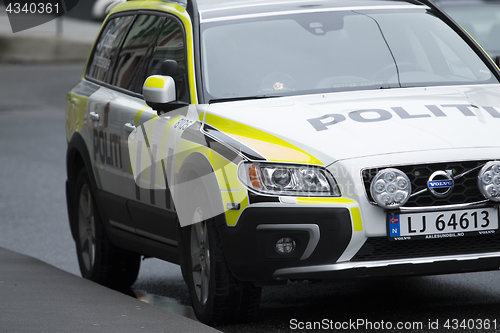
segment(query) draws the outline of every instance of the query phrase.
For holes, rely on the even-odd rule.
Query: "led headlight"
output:
[[[478,186],[480,190],[484,197],[488,199],[493,201],[500,202],[500,161],[492,161],[485,164],[480,171],[478,175]]]
[[[326,170],[321,168],[308,166],[293,166],[277,164],[243,163],[239,165],[238,174],[240,181],[250,189],[262,193],[276,195],[309,196],[340,196],[340,192],[334,179]]]
[[[380,171],[373,180],[370,187],[371,195],[378,205],[384,208],[395,209],[404,205],[409,199],[411,192],[411,184],[407,175],[398,169],[389,168]]]

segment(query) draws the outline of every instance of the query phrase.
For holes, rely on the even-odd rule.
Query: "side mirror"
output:
[[[143,86],[143,95],[147,103],[152,105],[157,104],[163,104],[172,102],[176,100],[176,94],[175,83],[174,79],[170,76],[156,75],[152,75],[147,78]]]
[[[160,70],[161,75],[152,75],[147,78],[143,86],[143,95],[147,104],[157,111],[158,115],[160,115],[166,112],[174,110],[188,105],[186,102],[177,101],[176,92],[176,86],[173,77],[179,75],[179,67],[177,61],[173,60],[165,60],[162,64]]]

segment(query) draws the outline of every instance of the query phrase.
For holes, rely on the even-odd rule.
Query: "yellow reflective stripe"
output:
[[[151,108],[146,104],[141,110],[137,111],[134,117],[134,121],[136,128],[138,128],[141,123],[140,119],[144,112]],[[148,122],[148,127],[146,131],[146,136],[144,137],[146,140],[145,144],[149,149],[149,139],[148,135],[152,132],[154,121]],[[142,159],[145,163],[149,163],[150,157],[148,151],[141,151]],[[132,162],[138,160],[136,159],[141,157],[130,156],[129,173],[133,174]],[[149,180],[149,168],[146,168],[141,176],[142,179]],[[133,147],[129,147],[129,150],[136,152],[135,139],[132,143]],[[151,120],[159,116],[155,115],[157,114],[153,114],[148,120]],[[136,129],[137,133],[141,130]]]
[[[191,22],[187,19],[182,18],[186,28],[186,34],[189,29],[189,34],[186,39],[187,48],[188,62],[187,60],[188,66],[188,79],[189,83],[190,91],[191,104],[197,104],[196,84],[195,77],[194,54],[193,37],[191,31]]]
[[[235,226],[240,215],[243,209],[248,206],[249,203],[246,189],[244,187],[239,181],[237,177],[237,166],[233,163],[228,163],[228,160],[216,153],[210,150],[210,161],[215,171],[221,192],[225,212],[226,222],[228,226]],[[228,203],[240,203],[240,208],[238,211],[234,210],[227,210]],[[230,191],[233,189],[239,189],[236,191]]]
[[[352,209],[351,207],[351,212],[352,220],[354,231],[363,231],[363,227],[361,218],[360,213],[360,211],[358,207],[353,207]]]
[[[320,197],[298,197],[297,200],[298,203],[313,204],[355,204],[356,202],[352,200],[344,198],[340,198]]]
[[[157,180],[158,178],[158,184],[161,188],[165,187],[165,188],[167,187],[165,175],[163,171],[165,168],[164,160],[162,159],[160,164],[161,166],[158,171],[158,175]],[[168,188],[167,189],[168,191]]]
[[[173,158],[173,156],[168,156],[168,151],[166,152],[167,147],[167,142],[171,127],[174,124],[180,119],[180,116],[178,116],[168,121],[165,127],[162,132],[162,138],[160,148],[160,152],[165,152],[167,153],[163,156],[166,156],[167,160],[169,157]],[[162,162],[163,164],[163,159]]]
[[[134,118],[136,128],[137,127],[139,126],[140,115],[141,116],[144,111],[145,110],[139,110],[136,114]]]
[[[140,117],[144,111],[144,110],[140,109],[142,110],[137,111],[134,117],[134,123],[137,128],[139,124]],[[131,155],[129,156],[130,160],[129,169],[130,174],[133,174],[133,164],[132,166],[133,161],[137,161],[136,157],[135,155]],[[132,140],[131,144],[130,142],[129,152],[137,153],[136,146],[136,140]],[[148,107],[146,104],[145,107]]]
[[[81,131],[83,126],[83,122],[85,118],[86,108],[88,100],[88,97],[83,97],[79,95],[73,93],[69,93],[67,97],[66,110],[66,127],[67,141],[69,142],[73,134],[78,131],[79,132]]]
[[[157,117],[159,116],[157,114],[153,114],[150,118],[142,122],[141,123],[140,119],[144,112],[148,110],[153,110],[147,105],[146,104],[143,108],[136,112],[135,116],[134,117],[134,122],[136,127],[139,127],[140,124],[145,123],[150,120]],[[150,129],[153,125],[154,122],[150,123],[148,129]]]
[[[247,207],[249,203],[247,193],[244,187],[236,192],[221,191],[224,206],[225,210],[226,222],[228,226],[235,226],[243,209]],[[227,203],[240,203],[240,210],[227,210]]]
[[[165,83],[165,79],[160,78],[156,77],[150,77],[146,80],[145,85],[146,87],[153,88],[163,88]]]
[[[144,164],[150,163],[151,158],[151,154],[153,154],[153,147],[151,147],[151,142],[149,141],[152,137],[152,133],[154,126],[155,120],[156,120],[158,116],[156,115],[152,115],[150,119],[146,122],[144,123],[147,123],[147,128],[145,128],[146,132],[145,134],[146,142],[146,146],[148,147],[149,151],[147,151],[143,152],[143,160]],[[141,179],[149,180],[149,174],[150,168],[147,168],[143,171]]]
[[[164,165],[163,160],[161,160],[160,167],[157,168],[156,183],[158,185],[162,188],[166,186],[164,177],[163,168]],[[148,143],[150,138],[152,137],[153,126],[154,120],[158,119],[158,116],[159,115],[155,114],[151,116],[151,120],[148,124],[147,134],[148,136]],[[151,154],[155,153],[154,154],[155,155],[153,155],[155,159],[159,156],[160,156],[160,152],[158,151],[154,152],[153,148],[151,148]],[[158,146],[156,145],[157,149],[158,149]]]
[[[182,139],[179,144],[180,147],[182,144],[182,149],[178,149],[178,152],[175,157],[176,172],[178,173],[183,162],[188,156],[196,151],[204,155],[209,161],[215,171],[216,179],[219,185],[224,206],[226,221],[227,225],[234,226],[244,208],[248,206],[249,204],[246,188],[241,184],[237,178],[237,166],[220,155],[206,147],[193,142],[184,140]],[[227,204],[231,202],[240,203],[240,210],[237,211],[233,210],[227,210]],[[236,191],[230,191],[230,189],[240,189]]]
[[[237,177],[237,165],[229,161],[220,155],[210,150],[210,161],[217,177],[219,180],[220,188],[228,190],[235,190],[241,188],[243,186]]]
[[[148,141],[152,138],[153,127],[154,128],[155,121],[158,117],[159,116],[155,114],[151,116],[150,120],[149,120],[144,123],[147,124],[146,132],[147,142],[149,146],[152,144]]]
[[[206,123],[210,124],[226,134],[243,143],[260,153],[270,161],[290,162],[297,163],[303,163],[319,165],[323,165],[323,163],[310,154],[286,141],[266,132],[235,121],[224,118],[211,114],[207,114],[205,118]]]

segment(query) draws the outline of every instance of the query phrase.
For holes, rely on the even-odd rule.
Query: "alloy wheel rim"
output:
[[[191,243],[190,247],[191,251],[191,264],[194,288],[199,302],[203,305],[207,302],[208,298],[210,278],[210,255],[208,235],[207,225],[205,221],[203,221],[203,212],[201,207],[197,207],[193,215],[193,223],[191,229]]]
[[[94,208],[91,194],[88,185],[84,184],[80,191],[78,211],[79,240],[81,256],[86,269],[90,272],[94,266],[95,258],[95,249],[96,245],[95,234],[96,236],[95,227],[95,219]]]

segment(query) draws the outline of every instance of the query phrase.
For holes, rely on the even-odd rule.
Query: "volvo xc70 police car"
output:
[[[429,1],[419,0],[216,1],[212,0],[166,1],[127,1],[112,8],[93,47],[81,80],[67,95],[67,205],[82,276],[111,287],[130,286],[137,277],[141,256],[159,258],[181,265],[183,276],[189,287],[194,310],[200,321],[211,324],[252,319],[257,310],[262,285],[285,283],[290,279],[313,279],[464,272],[499,269],[500,263],[499,207],[500,197],[500,74],[498,68],[468,34]]]

